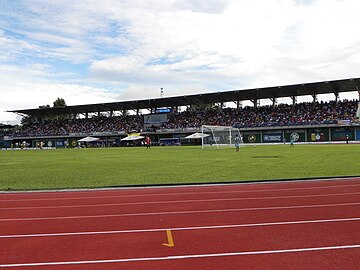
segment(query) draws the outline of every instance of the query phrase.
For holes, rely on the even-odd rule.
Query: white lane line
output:
[[[360,176],[356,176],[350,177],[326,178],[322,178],[290,180],[286,180],[276,181],[278,180],[270,181],[246,182],[236,182],[214,183],[189,184],[175,185],[143,186],[125,187],[127,186],[119,187],[90,188],[78,189],[69,189],[47,190],[39,190],[17,191],[0,191],[0,195],[3,195],[11,197],[39,195],[49,195],[67,193],[80,193],[82,194],[98,192],[105,193],[114,193],[120,191],[132,191],[136,192],[140,190],[160,190],[169,189],[184,190],[193,189],[194,187],[204,189],[210,189],[228,187],[240,186],[245,187],[262,185],[275,186],[290,184],[306,183],[306,185],[321,182],[340,182],[344,185],[346,183],[351,183],[360,180]]]
[[[199,187],[202,189],[209,189],[236,186],[255,186],[261,184],[271,186],[275,185],[292,184],[301,183],[312,184],[320,182],[341,182],[342,184],[355,182],[360,179],[360,176],[347,176],[349,177],[335,178],[324,178],[302,179],[274,180],[273,181],[269,180],[264,181],[260,180],[256,182],[232,182],[214,183],[208,182],[210,183],[185,184],[187,183],[173,185],[169,184],[164,185],[144,186],[128,186],[110,187],[88,188],[79,188],[40,190],[29,190],[23,191],[19,190],[7,191],[0,191],[0,195],[3,195],[11,197],[39,195],[47,195],[67,193],[79,193],[83,194],[96,192],[107,193],[113,193],[119,191],[126,191],[135,192],[139,190],[160,190],[169,189],[184,190],[191,189],[194,187]]]
[[[118,206],[141,205],[159,204],[182,203],[210,202],[233,201],[259,200],[283,199],[304,198],[326,197],[335,196],[341,196],[356,195],[360,195],[360,192],[351,192],[349,193],[332,193],[324,194],[306,195],[284,196],[255,197],[228,198],[220,199],[209,199],[187,200],[181,200],[159,201],[151,201],[123,203],[97,204],[70,205],[48,206],[12,207],[0,208],[0,210],[21,210],[42,209],[51,209],[72,208],[76,208],[97,207]]]
[[[176,260],[187,259],[195,259],[200,258],[221,257],[238,256],[251,255],[275,254],[288,253],[305,252],[320,251],[339,250],[348,249],[356,249],[360,248],[359,244],[355,245],[329,246],[316,247],[300,248],[292,249],[270,250],[248,251],[225,253],[196,254],[186,255],[182,255],[159,257],[153,257],[131,258],[117,259],[99,260],[77,261],[50,262],[27,263],[5,264],[1,264],[0,267],[6,268],[15,267],[23,267],[46,266],[69,265],[96,264],[129,262],[150,261]]]
[[[0,222],[15,221],[27,221],[50,220],[57,220],[80,219],[105,218],[114,217],[146,216],[167,215],[185,214],[202,213],[213,213],[230,212],[247,211],[272,210],[295,209],[322,208],[325,207],[332,207],[351,206],[360,205],[360,202],[356,202],[354,203],[347,203],[329,204],[307,205],[284,206],[266,207],[242,208],[220,209],[201,210],[179,211],[155,212],[130,213],[118,214],[95,215],[73,216],[67,216],[45,217],[17,218],[10,218],[0,219]]]
[[[144,194],[122,195],[100,196],[95,196],[73,197],[62,197],[44,198],[22,199],[0,199],[0,202],[6,202],[39,201],[47,201],[70,200],[96,199],[119,198],[130,198],[141,197],[162,196],[185,195],[213,194],[217,194],[240,193],[250,193],[265,192],[288,191],[307,190],[322,189],[326,189],[348,187],[359,187],[360,184],[354,184],[352,185],[340,185],[324,186],[314,187],[292,188],[273,189],[245,190],[220,191],[192,192],[178,192],[162,193]]]
[[[289,221],[273,222],[255,223],[241,224],[219,225],[204,226],[184,227],[162,228],[136,229],[128,230],[97,231],[80,232],[58,233],[48,233],[28,234],[6,235],[0,235],[0,239],[3,238],[20,238],[43,237],[48,237],[71,236],[96,235],[114,234],[131,233],[141,233],[160,232],[169,230],[174,231],[200,230],[219,229],[226,229],[246,227],[274,226],[292,225],[307,224],[331,223],[340,222],[353,222],[360,221],[360,217],[355,217],[351,218],[324,219],[316,220],[311,220]]]

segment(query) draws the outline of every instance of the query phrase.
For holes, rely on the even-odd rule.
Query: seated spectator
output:
[[[180,129],[184,130],[194,128],[198,128],[204,125],[210,125],[233,126],[239,128],[286,126],[321,125],[336,124],[338,120],[348,120],[354,118],[356,114],[358,104],[357,100],[350,101],[349,100],[340,101],[301,103],[293,105],[285,104],[281,104],[273,106],[249,107],[245,107],[238,110],[234,108],[212,108],[201,111],[191,110],[175,113],[173,117],[165,123],[161,125],[160,129]],[[80,119],[71,119],[56,121],[46,121],[39,123],[33,123],[24,125],[18,130],[5,134],[14,137],[33,137],[56,136],[67,136],[73,133],[84,133],[88,134],[96,132],[125,132],[146,130],[144,126],[143,115],[125,115],[126,116],[103,117],[105,116]]]

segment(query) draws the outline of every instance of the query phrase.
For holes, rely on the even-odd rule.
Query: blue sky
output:
[[[356,34],[360,19],[357,13],[360,8],[360,0],[214,0],[201,1],[185,0],[84,0],[80,1],[60,0],[0,0],[0,121],[13,123],[19,120],[15,114],[3,113],[7,110],[36,107],[51,103],[58,97],[64,98],[69,105],[160,97],[160,88],[164,88],[164,96],[171,96],[227,90],[291,84],[327,80],[359,77],[360,63],[360,36]],[[352,93],[341,98],[357,98],[357,93]]]

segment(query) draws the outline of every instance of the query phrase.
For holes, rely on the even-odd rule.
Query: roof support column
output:
[[[238,100],[236,102],[236,107],[238,112],[239,110],[239,109],[243,107],[243,105],[242,101]]]
[[[292,101],[292,105],[295,105],[297,101],[297,96],[291,96]]]
[[[277,98],[270,98],[270,100],[272,101],[272,105],[274,108],[276,104],[277,106]]]
[[[335,102],[337,103],[339,99],[339,93],[337,92],[334,93],[335,97]]]
[[[356,83],[356,81],[353,82],[355,83],[356,89],[358,91],[358,94],[359,94],[359,102],[360,102],[360,89],[357,83]],[[359,104],[360,104],[360,103]]]
[[[254,100],[250,100],[254,105],[255,108],[258,108],[260,105],[260,100],[258,99],[252,99]]]
[[[313,98],[313,102],[317,102],[318,98],[317,99],[317,94],[313,94],[311,95]]]

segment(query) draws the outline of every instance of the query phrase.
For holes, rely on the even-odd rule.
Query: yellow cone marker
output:
[[[170,247],[174,247],[174,243],[171,231],[170,230],[166,230],[167,237],[168,243],[163,243],[164,246]]]

